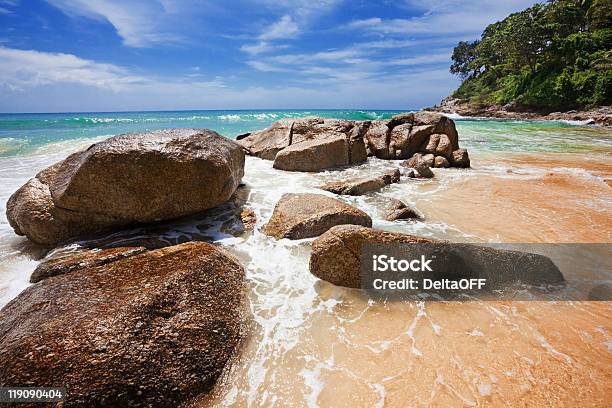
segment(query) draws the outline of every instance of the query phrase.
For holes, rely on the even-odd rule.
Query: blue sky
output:
[[[326,0],[239,0],[235,1],[151,0],[0,0],[0,112],[116,111],[121,110],[354,108],[385,109],[421,108],[436,103],[458,86],[458,80],[448,72],[452,49],[459,40],[477,39],[486,25],[533,4],[533,0],[484,1],[464,0],[396,1]]]

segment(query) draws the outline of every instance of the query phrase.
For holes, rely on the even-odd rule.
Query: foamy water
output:
[[[399,161],[370,160],[361,166],[315,174],[285,172],[273,169],[270,162],[248,157],[246,163],[246,205],[258,215],[254,233],[231,235],[224,231],[223,215],[209,222],[182,222],[166,232],[171,240],[188,239],[194,235],[207,236],[236,255],[246,267],[250,316],[246,341],[212,396],[193,405],[222,406],[334,407],[527,405],[532,406],[605,406],[612,393],[612,325],[610,321],[610,302],[374,302],[356,290],[336,287],[312,276],[308,270],[311,240],[275,240],[260,232],[284,192],[312,192],[331,195],[316,188],[325,181],[399,168]],[[339,198],[364,210],[373,218],[374,227],[461,242],[610,242],[612,207],[609,183],[612,167],[610,160],[612,135],[609,130],[549,124],[537,125],[512,122],[458,122],[461,142],[470,149],[474,169],[435,169],[435,180],[411,180],[406,178],[376,194]],[[102,137],[89,137],[31,145],[23,153],[0,156],[0,203],[4,207],[10,194],[39,170]],[[0,306],[5,304],[27,286],[29,276],[45,251],[14,235],[3,213],[0,217]],[[386,222],[380,214],[386,197],[394,197],[416,207],[426,218],[422,221]],[[276,118],[226,117],[217,120],[235,123]],[[248,115],[271,115],[268,111]],[[109,238],[120,240],[122,233]]]

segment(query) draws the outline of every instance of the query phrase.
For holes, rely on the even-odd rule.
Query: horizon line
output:
[[[418,111],[425,108],[419,108],[415,109],[409,108],[387,109],[373,108],[282,108],[278,109],[272,108],[253,108],[251,109],[181,109],[159,110],[126,110],[108,111],[104,110],[98,111],[56,111],[48,112],[44,111],[16,112],[0,112],[0,115],[16,115],[39,114],[97,114],[120,113],[149,113],[172,112],[197,112],[206,111],[210,112],[219,111],[300,111],[384,111],[395,112]]]

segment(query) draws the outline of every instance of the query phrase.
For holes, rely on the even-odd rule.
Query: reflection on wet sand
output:
[[[309,243],[279,243],[257,233],[233,250],[247,263],[251,313],[250,336],[211,399],[194,405],[232,406],[387,407],[428,406],[606,406],[612,395],[612,326],[610,322],[611,302],[407,302],[379,303],[367,300],[360,291],[336,287],[311,276],[308,271]],[[403,182],[383,194],[411,201],[425,214],[429,223],[447,225],[447,229],[408,223],[391,225],[378,220],[378,226],[399,231],[422,232],[441,238],[447,233],[466,239],[495,242],[610,242],[612,208],[608,183],[612,169],[608,159],[576,155],[548,156],[543,154],[479,158],[469,172],[440,170],[433,183]],[[251,204],[259,211],[259,228],[266,221],[269,210],[264,209],[257,182],[252,182]],[[376,199],[364,199],[359,204],[377,206]],[[326,179],[343,176],[325,175]]]

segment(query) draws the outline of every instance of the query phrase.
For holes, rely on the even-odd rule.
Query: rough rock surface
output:
[[[343,180],[329,182],[319,187],[326,191],[341,195],[361,195],[373,191],[377,191],[390,184],[399,182],[400,178],[400,170],[392,170],[394,171],[389,171],[380,176],[360,177]]]
[[[278,239],[286,238],[293,239],[301,239],[319,236],[332,227],[343,224],[353,224],[371,227],[372,219],[364,212],[339,200],[321,194],[303,193],[289,193],[283,195],[275,207],[272,215],[265,229],[265,233]]]
[[[409,235],[388,232],[380,230],[353,225],[340,225],[332,228],[313,242],[309,268],[311,273],[321,279],[340,286],[359,288],[361,284],[360,273],[360,257],[362,245],[366,243],[417,242],[435,242],[430,239]]]
[[[120,247],[116,248],[86,250],[56,258],[51,258],[39,264],[30,277],[30,282],[35,283],[47,278],[68,273],[76,270],[104,265],[118,260],[140,254],[146,251],[146,247]]]
[[[209,130],[187,129],[173,129],[116,136],[95,144],[42,171],[13,194],[7,202],[7,218],[17,234],[25,235],[38,244],[51,245],[85,234],[108,228],[175,218],[202,211],[226,202],[237,188],[244,173],[244,152],[237,144]]]
[[[493,248],[473,244],[451,243],[397,233],[389,232],[351,225],[344,225],[332,228],[313,242],[310,263],[310,272],[319,278],[337,285],[355,288],[361,287],[360,260],[363,244],[421,243],[428,244],[429,251],[425,246],[417,251],[422,254],[426,250],[435,255],[430,258],[432,272],[428,272],[428,277],[435,279],[487,278],[487,286],[490,290],[499,289],[510,283],[520,282],[528,284],[559,284],[564,282],[563,275],[550,259],[541,255]]]
[[[0,384],[19,386],[63,386],[68,389],[66,407],[121,406],[146,407],[176,407],[196,396],[210,391],[238,345],[241,336],[244,270],[240,264],[217,247],[204,243],[191,242],[133,255],[96,266],[89,264],[58,276],[53,276],[29,287],[0,311],[0,355],[8,357],[0,365]]]
[[[423,111],[414,113],[402,113],[386,121],[373,121],[365,135],[369,149],[376,157],[384,159],[406,159],[418,152],[427,152],[448,157],[450,150],[458,149],[458,135],[453,121],[445,116],[436,113]],[[436,144],[428,152],[427,148],[432,135],[436,135]],[[444,136],[440,151],[435,151],[442,136]]]
[[[364,162],[367,158],[366,148],[363,137],[370,123],[344,120],[309,117],[297,119],[285,119],[275,122],[269,127],[260,131],[254,132],[238,141],[249,154],[263,159],[274,160],[274,168],[292,171],[318,171],[335,167]]]
[[[417,211],[398,199],[390,198],[385,206],[384,214],[384,218],[388,221],[393,221],[405,219],[423,219],[422,215]]]
[[[434,173],[429,169],[435,165],[435,157],[431,154],[422,155],[421,153],[415,153],[411,158],[405,161],[400,164],[401,166],[410,168],[414,169],[417,173],[414,177],[421,178],[434,178]]]
[[[343,134],[339,133],[322,134],[318,139],[307,140],[290,145],[277,153],[274,160],[273,167],[277,169],[292,171],[314,172],[330,168],[348,165],[349,161],[348,151],[349,152],[347,137]]]
[[[468,153],[466,149],[461,148],[456,150],[452,152],[450,159],[451,164],[455,167],[469,168],[471,164],[470,165],[470,161]]]

